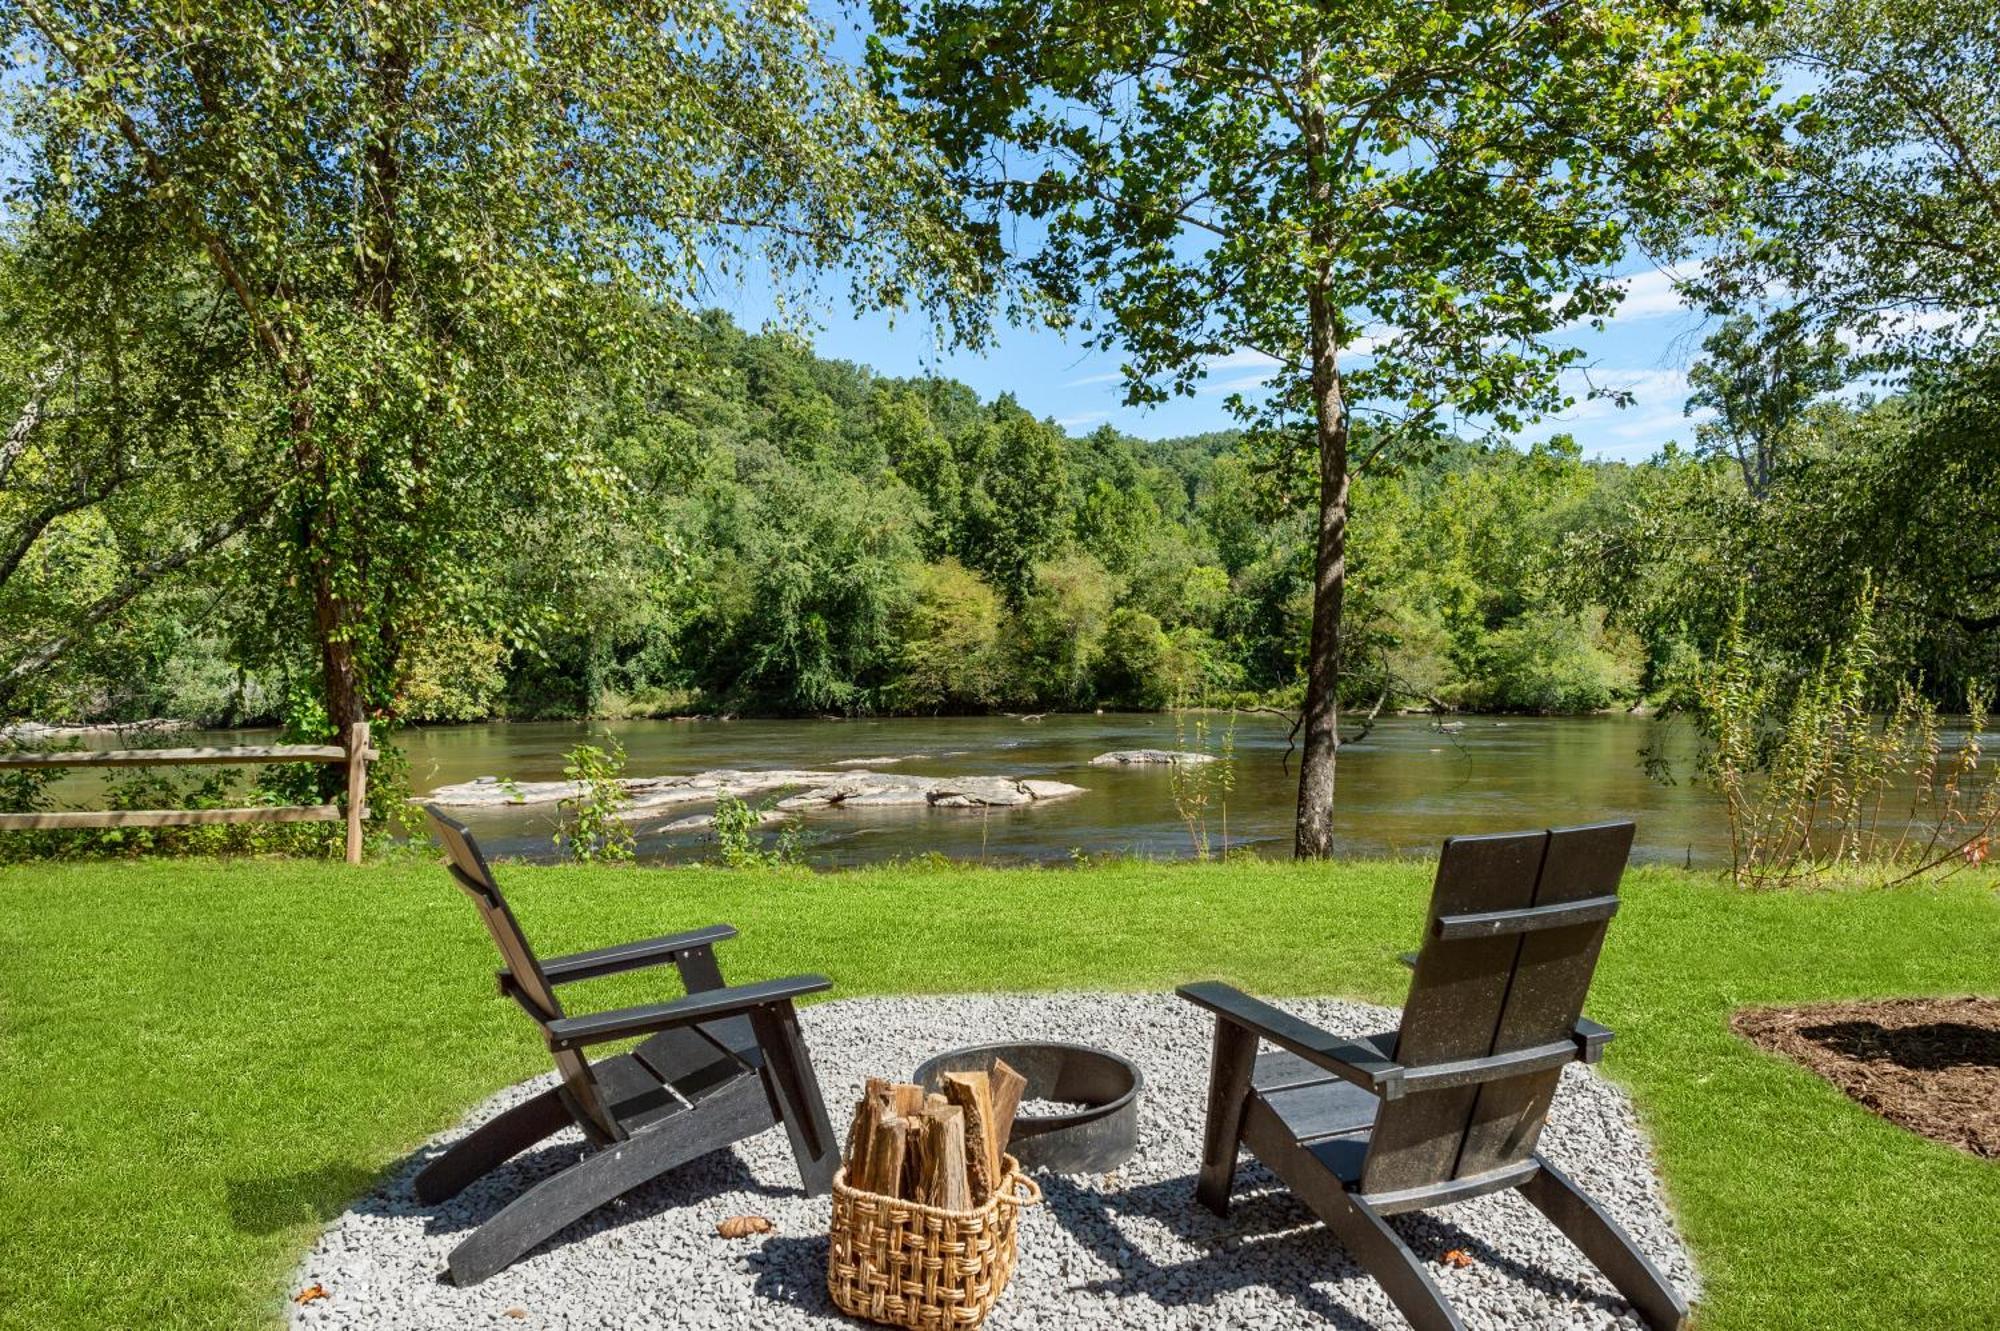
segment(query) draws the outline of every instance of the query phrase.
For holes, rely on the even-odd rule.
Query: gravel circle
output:
[[[1018,1270],[986,1326],[1002,1331],[1030,1328],[1388,1328],[1408,1325],[1382,1292],[1303,1206],[1246,1156],[1230,1218],[1222,1221],[1194,1203],[1212,1018],[1171,995],[1056,995],[832,1000],[803,1009],[801,1019],[835,1123],[842,1126],[867,1074],[906,1077],[919,1061],[951,1044],[1007,1039],[1060,1039],[1100,1045],[1132,1058],[1146,1076],[1136,1157],[1110,1176],[1041,1177],[1047,1202],[1023,1213]],[[783,1130],[775,1129],[675,1171],[578,1223],[500,1275],[465,1290],[439,1280],[450,1248],[526,1186],[576,1159],[582,1141],[573,1130],[509,1163],[439,1209],[420,1206],[410,1190],[414,1175],[446,1142],[549,1083],[546,1077],[502,1092],[415,1154],[324,1232],[297,1273],[295,1289],[320,1284],[327,1296],[291,1306],[292,1327],[781,1328],[856,1326],[834,1310],[824,1287],[829,1199],[803,1197]],[[1642,1327],[1621,1297],[1542,1216],[1511,1191],[1391,1222],[1424,1260],[1469,1329]],[[1666,1210],[1650,1152],[1624,1093],[1587,1068],[1569,1067],[1542,1140],[1542,1151],[1607,1209],[1686,1296],[1697,1294],[1692,1264]],[[1394,1026],[1394,1012],[1335,1000],[1288,1000],[1281,1006],[1340,1035],[1360,1035]],[[774,1233],[731,1242],[716,1235],[718,1220],[744,1213],[771,1217]],[[1472,1258],[1466,1267],[1444,1259],[1453,1250]]]

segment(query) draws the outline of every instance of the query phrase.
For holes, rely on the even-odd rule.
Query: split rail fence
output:
[[[256,805],[221,808],[161,810],[72,810],[0,814],[0,832],[86,828],[159,827],[228,824],[346,822],[346,862],[357,865],[361,860],[363,823],[369,814],[366,805],[367,766],[380,755],[369,743],[369,723],[357,722],[350,727],[346,745],[287,745],[0,753],[0,769],[264,764],[309,762],[345,766],[347,779],[345,808],[338,804],[296,805]]]

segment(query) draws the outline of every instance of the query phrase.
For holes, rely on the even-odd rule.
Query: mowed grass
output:
[[[0,1327],[252,1327],[280,1322],[293,1267],[320,1227],[408,1150],[493,1090],[548,1066],[527,1022],[493,990],[494,956],[470,908],[435,866],[406,861],[367,868],[252,861],[66,865],[0,869]],[[1736,1006],[1852,997],[2000,992],[2000,903],[1991,876],[1913,891],[1750,897],[1695,874],[1635,870],[1601,968],[1591,1013],[1619,1031],[1605,1069],[1633,1091],[1662,1157],[1671,1196],[1709,1282],[1697,1318],[1705,1329],[1991,1327],[2000,1308],[2000,1169],[1879,1121],[1799,1068],[1756,1052],[1726,1029]],[[1060,989],[1150,990],[1217,976],[1269,995],[1339,994],[1397,1003],[1406,978],[1394,954],[1414,944],[1431,870],[1421,863],[1130,865],[1054,871],[884,869],[825,875],[504,867],[517,912],[546,954],[727,920],[745,932],[722,953],[736,979],[824,970],[844,994]],[[658,973],[582,985],[593,1007],[660,997]]]

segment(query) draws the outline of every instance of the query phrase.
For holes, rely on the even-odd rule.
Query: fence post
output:
[[[366,796],[366,772],[370,725],[366,720],[352,723],[348,735],[346,831],[346,862],[357,866],[362,860],[363,830]]]

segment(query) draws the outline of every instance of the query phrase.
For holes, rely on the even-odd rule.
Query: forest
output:
[[[457,627],[418,638],[388,715],[407,722],[718,712],[793,715],[1297,704],[1311,599],[1311,528],[1303,505],[1285,503],[1280,468],[1235,432],[1147,442],[1104,428],[1080,437],[946,379],[897,380],[820,356],[785,333],[749,335],[715,314],[681,326],[690,367],[644,416],[595,423],[619,484],[587,522],[543,517],[531,499],[496,517],[506,533],[486,628]],[[2000,670],[1986,556],[2000,539],[1991,497],[1993,390],[1969,375],[1864,400],[1820,401],[1776,438],[1752,437],[1757,424],[1691,423],[1687,443],[1637,465],[1589,460],[1567,434],[1530,448],[1454,439],[1413,464],[1357,479],[1345,703],[1349,705],[1569,713],[1670,701],[1723,637],[1745,587],[1766,640],[1806,662],[1869,590],[1892,630],[1888,652],[1948,705]],[[89,640],[14,694],[14,711],[53,723],[176,717],[213,725],[277,722],[313,682],[311,657],[272,627],[264,564],[253,542],[231,541],[186,576],[158,578]],[[139,573],[144,525],[172,514],[173,478],[147,475],[45,535],[5,584],[11,632],[54,631],[68,611]],[[1747,331],[1734,323],[1713,338],[1700,380],[1718,381]]]

